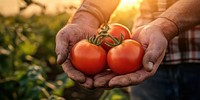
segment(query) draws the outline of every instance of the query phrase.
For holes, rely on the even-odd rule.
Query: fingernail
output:
[[[60,64],[61,64],[61,55],[58,55],[57,58],[57,63]]]
[[[152,62],[148,62],[148,63],[147,67],[150,72],[153,68],[153,63]]]

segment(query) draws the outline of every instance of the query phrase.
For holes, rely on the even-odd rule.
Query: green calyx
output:
[[[87,41],[93,44],[98,46],[101,45],[102,41],[103,43],[103,37],[104,39],[105,35],[97,35],[99,36],[94,35],[90,37],[89,36],[85,39],[89,40]]]
[[[89,40],[87,41],[93,44],[98,46],[102,44],[103,40],[105,37],[109,37],[113,42],[114,43],[105,42],[106,45],[110,47],[113,47],[121,44],[124,39],[124,38],[123,34],[120,34],[120,39],[119,39],[115,37],[114,37],[108,33],[108,30],[111,28],[106,24],[104,24],[102,28],[101,26],[101,31],[97,34],[99,35],[94,35],[90,37],[88,35],[86,39]]]
[[[107,24],[103,24],[105,25],[101,28],[101,30],[98,34],[98,36],[94,35],[90,37],[88,35],[86,39],[91,43],[97,45],[97,46],[101,45],[101,44],[103,41],[104,37],[107,37],[108,34],[107,33],[110,28],[109,27]]]
[[[108,30],[111,28],[108,26],[109,25],[105,23],[101,29],[101,32],[100,30],[99,35],[106,35],[103,37],[108,37],[112,39],[113,43],[114,44],[107,42],[105,43],[107,46],[112,47],[116,46],[120,44],[121,44],[124,39],[124,38],[123,34],[120,34],[120,39],[117,38],[112,36],[113,35],[108,34]]]
[[[113,47],[119,45],[123,42],[124,38],[123,34],[120,34],[120,39],[117,38],[112,36],[110,34],[108,35],[107,36],[112,39],[113,43],[106,42],[105,44],[110,47]]]
[[[101,35],[99,34],[108,34],[108,30],[111,28],[106,24],[104,24],[104,25],[101,29],[101,31],[97,34]]]

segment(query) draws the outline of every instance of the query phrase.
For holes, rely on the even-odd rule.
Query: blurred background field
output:
[[[76,10],[79,6],[83,0],[0,0],[0,67],[0,100],[41,100],[39,99],[48,100],[60,100],[64,99],[69,100],[99,100],[97,99],[106,100],[129,100],[129,96],[126,90],[117,88],[110,90],[89,90],[85,89],[74,82],[67,77],[60,66],[56,64],[55,43],[55,38],[56,34],[67,22],[69,18]],[[134,18],[138,13],[138,9],[140,0],[123,0],[111,18],[110,23],[116,22],[122,24],[126,26],[130,29],[134,23]]]

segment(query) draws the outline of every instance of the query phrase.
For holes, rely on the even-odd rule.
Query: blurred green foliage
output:
[[[62,96],[64,88],[72,87],[74,83],[63,73],[61,68],[56,63],[56,57],[54,49],[55,49],[55,35],[60,28],[64,26],[67,22],[69,15],[65,14],[61,14],[57,16],[48,16],[44,15],[40,16],[34,16],[30,18],[25,18],[21,16],[10,17],[6,17],[1,16],[0,19],[1,24],[0,25],[0,100],[9,100],[13,99],[17,100],[40,99],[64,99],[57,96]]]
[[[126,90],[118,88],[115,88],[111,90],[105,90],[103,94],[102,95],[99,100],[129,100],[129,96]]]

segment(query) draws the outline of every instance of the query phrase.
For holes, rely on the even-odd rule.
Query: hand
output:
[[[151,25],[149,24],[148,26],[144,26],[137,29],[133,32],[133,39],[141,43],[144,49],[145,49],[145,53],[143,59],[143,68],[140,70],[136,71],[136,72],[123,75],[118,75],[110,71],[111,72],[105,72],[95,76],[94,79],[95,80],[94,85],[95,87],[104,88],[124,87],[127,86],[139,84],[148,78],[155,74],[164,57],[168,42],[164,35],[162,30],[159,26],[155,25]]]
[[[68,76],[70,78],[73,80],[78,82],[83,86],[87,88],[92,88],[93,86],[93,79],[84,75],[84,74],[74,68],[70,61],[69,56],[70,49],[72,48],[74,44],[75,44],[82,39],[86,38],[86,36],[90,35],[94,35],[97,31],[97,27],[91,27],[91,26],[80,23],[78,24],[69,24],[64,27],[57,33],[56,40],[56,44],[57,62],[58,64],[62,64],[62,67],[64,71]]]

